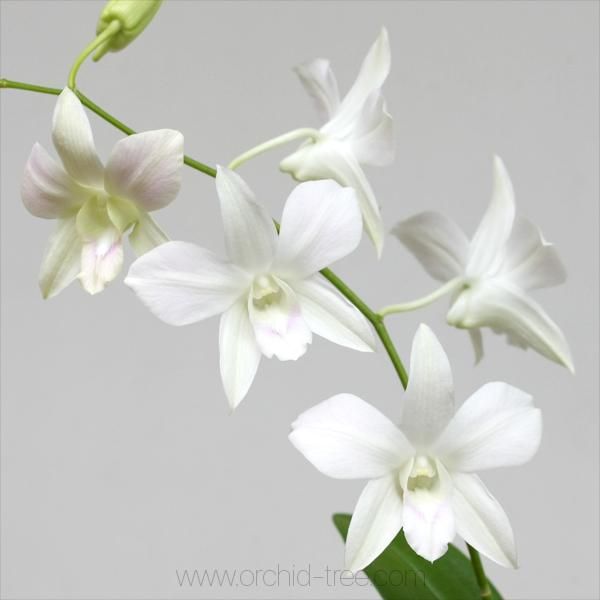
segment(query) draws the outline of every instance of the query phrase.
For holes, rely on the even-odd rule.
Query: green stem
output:
[[[324,269],[320,271],[321,275],[328,280],[368,319],[373,326],[386,351],[399,378],[404,389],[406,389],[408,384],[408,375],[405,368],[386,327],[382,316],[373,311],[367,304],[334,273],[329,269]]]
[[[83,105],[112,125],[127,135],[132,135],[137,132],[133,129],[114,117],[87,97],[81,91],[75,91]],[[36,85],[22,82],[4,79],[0,79],[0,88],[13,89],[28,91],[51,95],[58,95],[63,91],[62,89]],[[186,155],[183,162],[188,166],[212,177],[216,177],[216,170]]]
[[[420,299],[406,303],[386,306],[378,311],[378,314],[382,317],[395,313],[408,312],[428,305],[460,286],[464,283],[464,277],[458,277],[451,280],[430,294]]]
[[[320,136],[319,131],[309,128],[302,128],[288,132],[258,145],[240,155],[230,162],[229,168],[233,170],[254,157],[280,146],[299,139],[308,138],[315,140]]]
[[[91,54],[100,46],[113,36],[117,34],[121,27],[121,22],[118,20],[113,20],[108,27],[93,40],[82,52],[78,57],[72,67],[68,79],[68,85],[74,92],[76,89],[76,77],[79,69],[87,57]]]
[[[480,590],[482,600],[491,600],[492,596],[492,592],[484,570],[479,552],[469,544],[467,544],[468,551],[470,556],[473,568]]]
[[[366,304],[348,285],[329,269],[322,269],[321,274],[335,286],[372,324],[386,351],[400,379],[402,386],[406,389],[408,378],[405,368],[400,358],[383,321],[383,317],[379,315]],[[136,132],[108,113],[81,93],[76,92],[82,103],[105,120],[128,135]],[[56,95],[60,94],[63,90],[4,79],[0,79],[0,88],[17,89],[41,93]],[[212,177],[216,177],[217,170],[187,156],[183,158],[185,164]]]

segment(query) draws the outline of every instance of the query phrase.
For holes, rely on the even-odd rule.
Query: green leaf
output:
[[[450,544],[446,555],[432,563],[417,555],[410,547],[401,531],[381,555],[363,570],[384,600],[481,600],[481,594],[469,558],[455,547]],[[351,514],[334,514],[333,522],[345,541],[351,518]],[[500,594],[490,582],[492,593],[490,600],[502,600]]]

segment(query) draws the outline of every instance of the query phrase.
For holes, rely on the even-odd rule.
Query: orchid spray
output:
[[[501,380],[485,385],[456,407],[450,360],[432,330],[423,323],[414,336],[408,375],[385,322],[389,315],[415,310],[449,294],[448,324],[469,331],[479,361],[483,354],[481,328],[505,334],[510,344],[529,348],[573,371],[573,361],[565,336],[529,292],[564,282],[566,273],[556,250],[533,224],[516,216],[513,186],[501,158],[493,159],[493,197],[471,241],[448,217],[428,211],[402,221],[391,231],[443,287],[419,300],[373,309],[329,267],[358,248],[364,230],[380,256],[384,248],[385,229],[381,208],[362,166],[385,166],[394,159],[394,131],[382,89],[392,67],[388,30],[381,28],[347,94],[342,97],[328,59],[318,58],[295,68],[301,82],[316,105],[322,125],[296,129],[245,151],[226,166],[213,167],[183,154],[183,134],[170,128],[137,133],[84,95],[77,87],[77,73],[87,57],[122,51],[148,27],[162,3],[154,0],[110,0],[100,15],[96,36],[74,61],[65,87],[52,88],[2,78],[0,87],[58,96],[51,124],[53,141],[60,163],[36,143],[24,169],[21,194],[26,209],[35,216],[59,221],[43,260],[39,279],[43,298],[51,298],[77,279],[85,291],[93,295],[118,278],[124,264],[123,241],[128,237],[137,256],[123,281],[156,317],[178,327],[219,315],[220,377],[231,412],[250,392],[262,358],[294,361],[306,354],[315,335],[360,353],[384,348],[402,386],[398,424],[352,393],[338,394],[306,410],[292,423],[289,440],[309,462],[328,477],[367,479],[348,527],[339,527],[346,539],[345,567],[352,571],[392,570],[410,564],[426,571],[439,599],[500,598],[485,576],[480,554],[505,567],[517,567],[516,539],[507,515],[476,473],[490,469],[523,464],[534,456],[542,437],[542,416],[529,394]],[[226,255],[222,257],[203,247],[202,240],[170,240],[150,214],[171,204],[179,193],[183,164],[215,179],[214,197],[221,209]],[[258,187],[256,196],[236,170],[254,157],[293,141],[302,144],[278,164],[298,182],[284,204],[280,223],[273,220],[260,200],[268,191]],[[117,143],[105,164],[98,158],[86,108],[127,135]],[[457,533],[467,543],[468,557],[451,544]],[[388,599],[390,591],[373,577],[374,586]],[[410,590],[396,590],[394,598],[410,598]]]

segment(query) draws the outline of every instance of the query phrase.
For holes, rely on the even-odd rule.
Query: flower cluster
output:
[[[262,357],[293,361],[305,354],[315,334],[347,348],[364,352],[376,350],[376,333],[389,350],[390,340],[381,335],[385,316],[415,309],[450,293],[449,324],[469,331],[479,360],[483,353],[481,328],[506,334],[510,343],[533,350],[573,371],[572,355],[562,332],[528,292],[564,282],[565,272],[556,250],[530,222],[516,217],[513,188],[503,161],[494,158],[494,187],[490,204],[471,241],[448,217],[427,211],[396,224],[392,232],[443,287],[424,299],[371,311],[331,277],[326,282],[324,269],[357,249],[364,229],[381,256],[385,231],[379,206],[361,166],[390,164],[394,154],[394,128],[381,91],[391,66],[388,34],[384,28],[365,58],[354,85],[342,100],[328,61],[320,58],[296,68],[302,83],[312,97],[325,124],[318,130],[304,129],[306,139],[279,167],[300,182],[290,193],[278,224],[232,167],[216,167],[216,193],[221,209],[227,257],[223,258],[192,242],[170,241],[149,214],[170,204],[178,194],[184,161],[182,133],[166,129],[130,135],[117,143],[104,166],[97,155],[90,125],[77,93],[68,87],[58,96],[52,126],[52,138],[62,166],[37,143],[28,158],[22,185],[22,201],[32,215],[59,221],[42,262],[39,282],[44,298],[55,296],[76,278],[90,295],[102,291],[123,269],[123,237],[127,235],[137,256],[124,281],[154,315],[170,325],[183,326],[220,314],[220,374],[231,410],[247,396]],[[541,441],[542,419],[528,394],[501,381],[484,385],[456,409],[449,360],[430,328],[422,324],[414,337],[407,390],[402,399],[400,426],[356,396],[341,393],[302,413],[292,425],[290,441],[320,472],[332,477],[369,479],[356,505],[347,540],[346,568],[359,571],[377,558],[402,528],[413,551],[432,562],[441,557],[457,533],[488,558],[504,566],[517,566],[513,532],[504,511],[475,473],[489,468],[520,465],[533,457]],[[119,4],[113,0],[99,23],[98,54],[122,49],[144,29],[160,5]],[[296,139],[297,133],[277,140]],[[265,143],[255,153],[274,145]]]

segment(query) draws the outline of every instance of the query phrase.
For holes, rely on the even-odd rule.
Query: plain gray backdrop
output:
[[[390,318],[390,328],[405,361],[418,323],[428,322],[451,356],[459,403],[485,382],[501,379],[532,393],[544,413],[545,429],[541,452],[524,467],[484,473],[483,478],[508,512],[516,533],[521,569],[512,572],[485,561],[488,574],[509,599],[598,599],[598,2],[226,2],[168,1],[142,36],[124,51],[84,65],[79,76],[80,89],[136,130],[173,127],[185,133],[187,153],[210,164],[225,163],[243,150],[293,128],[318,125],[310,102],[290,68],[317,55],[331,59],[343,93],[353,81],[362,58],[384,24],[389,30],[394,61],[385,92],[396,126],[397,156],[392,167],[368,171],[389,229],[400,219],[425,209],[442,210],[472,233],[490,199],[492,154],[503,157],[514,182],[519,212],[536,222],[561,252],[570,276],[565,286],[535,293],[572,344],[577,376],[533,353],[507,346],[505,340],[486,331],[484,361],[475,368],[467,334],[445,325],[445,300],[419,312]],[[294,363],[264,360],[250,393],[236,413],[229,416],[218,372],[217,319],[184,328],[171,328],[153,317],[119,279],[98,297],[87,296],[76,283],[51,301],[42,301],[36,281],[42,252],[54,224],[28,215],[19,199],[20,176],[33,143],[38,140],[53,153],[50,130],[55,97],[4,89],[1,93],[2,325],[2,598],[376,598],[374,588],[314,580],[312,585],[248,586],[214,588],[178,585],[176,569],[306,569],[314,575],[343,567],[343,545],[329,518],[333,512],[351,511],[364,482],[330,480],[316,471],[287,441],[290,423],[300,412],[339,391],[355,392],[396,420],[404,394],[383,351],[366,356],[317,339],[304,358]],[[93,36],[101,1],[1,1],[1,76],[62,88],[72,61]],[[379,263],[368,241],[335,268],[374,307],[415,298],[434,289],[435,284],[396,240],[389,238]],[[156,216],[172,237],[223,251],[222,232],[213,179],[186,168],[178,201]],[[291,147],[260,157],[239,170],[277,217],[294,183],[276,167]],[[121,133],[91,114],[97,144],[104,159]]]

